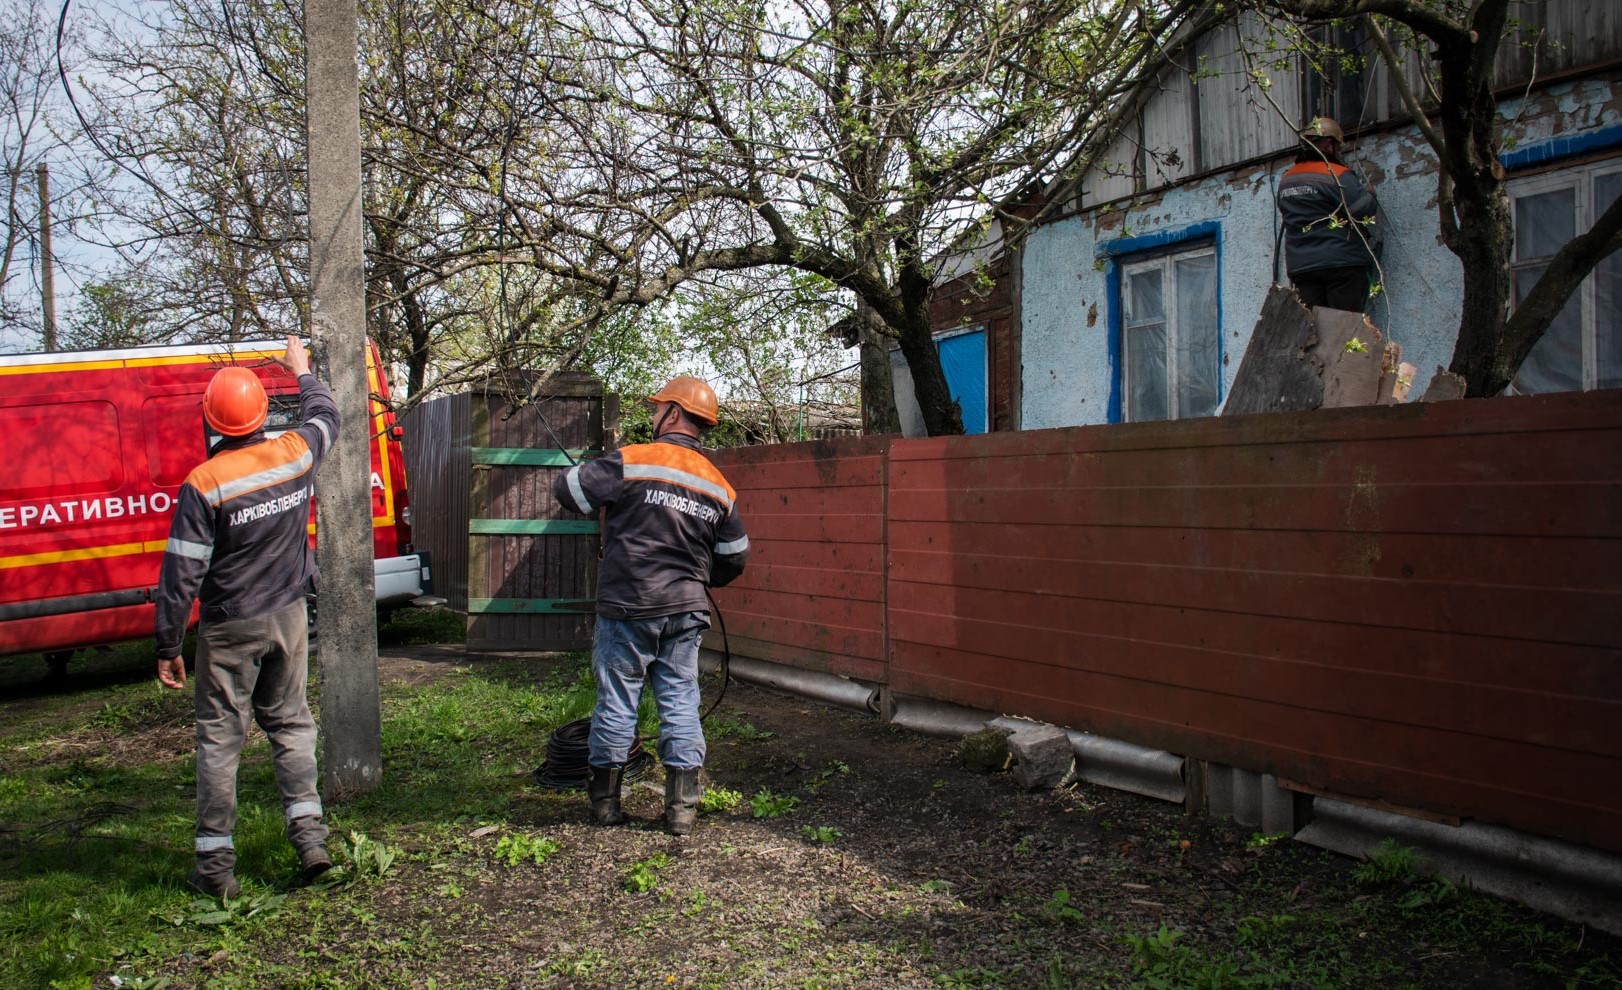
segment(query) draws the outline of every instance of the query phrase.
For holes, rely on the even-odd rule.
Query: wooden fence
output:
[[[1288,786],[1495,823],[1622,852],[1622,604],[1622,391],[910,440],[865,439],[726,451],[717,461],[737,489],[755,553],[745,577],[717,594],[737,653],[877,682],[889,690],[1034,718],[1187,756],[1278,776]]]

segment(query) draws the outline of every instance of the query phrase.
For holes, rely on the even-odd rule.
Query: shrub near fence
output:
[[[724,451],[717,460],[737,488],[755,552],[748,574],[717,594],[738,654],[884,683],[892,691],[1026,716],[1196,758],[1275,775],[1295,786],[1495,823],[1622,852],[1622,593],[1622,391],[910,440],[871,438]]]

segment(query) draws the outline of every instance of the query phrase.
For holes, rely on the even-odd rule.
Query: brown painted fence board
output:
[[[897,642],[897,663],[906,664],[904,616],[915,611],[939,623],[945,615],[965,621],[1006,622],[1030,631],[1028,636],[1011,637],[1003,648],[1010,657],[1027,656],[1029,639],[1046,630],[1076,636],[1094,636],[1148,644],[1198,647],[1239,655],[1293,659],[1376,674],[1402,673],[1446,683],[1471,683],[1574,697],[1613,694],[1622,650],[1538,643],[1535,662],[1529,664],[1526,642],[1466,634],[1403,630],[1383,624],[1330,623],[1250,614],[1208,613],[1165,605],[1030,596],[1018,590],[960,594],[947,587],[917,588],[890,604],[890,633]],[[1057,650],[1052,657],[1069,656]]]
[[[1399,628],[1461,632],[1556,643],[1622,648],[1622,592],[1557,589],[1418,581],[1392,582],[1384,579],[1129,563],[1085,562],[1061,566],[1041,559],[894,551],[891,556],[892,604],[904,604],[909,582],[943,583],[957,591],[994,590],[1029,579],[1035,567],[1040,573],[1036,594],[1165,605],[1216,612],[1337,621],[1349,615],[1379,616],[1380,623]]]
[[[1157,527],[1066,526],[1061,535],[1044,523],[959,521],[951,527],[952,552],[960,554],[997,554],[1012,546],[1029,548],[1036,557],[1061,565],[1070,561],[1120,562],[1280,571],[1309,567],[1316,573],[1352,575],[1387,579],[1474,582],[1486,575],[1512,575],[1519,586],[1622,590],[1622,539],[1412,534],[1397,536],[1357,532],[1283,531]],[[938,551],[944,549],[945,532],[938,522],[892,521],[889,526],[890,546],[896,550]]]

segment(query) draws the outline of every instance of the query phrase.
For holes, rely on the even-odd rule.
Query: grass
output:
[[[587,864],[602,876],[626,939],[607,954],[571,933],[535,961],[535,978],[584,985],[665,985],[626,977],[626,966],[655,965],[657,937],[677,919],[693,919],[713,942],[737,947],[736,971],[764,985],[847,986],[867,967],[899,959],[936,986],[1073,988],[1402,987],[1417,956],[1439,954],[1463,964],[1488,952],[1510,959],[1531,986],[1622,987],[1618,957],[1582,951],[1581,931],[1421,873],[1411,851],[1388,846],[1301,899],[1260,871],[1217,889],[1198,923],[1145,921],[1138,914],[1101,911],[1084,885],[1053,882],[964,907],[974,888],[943,878],[873,888],[881,873],[859,873],[840,934],[828,934],[827,901],[812,897],[803,924],[775,948],[751,918],[751,904],[786,901],[798,874],[772,875],[773,849],[798,857],[808,843],[835,847],[805,860],[859,864],[881,839],[858,821],[822,817],[823,803],[868,777],[824,756],[805,800],[770,790],[706,790],[706,812],[737,811],[712,829],[736,828],[737,845],[670,853],[657,830],[613,832],[624,851],[613,867],[537,821],[584,820],[580,796],[536,791],[523,783],[551,728],[587,714],[594,696],[584,656],[541,664],[525,659],[485,661],[423,685],[387,684],[382,692],[384,779],[375,792],[330,809],[336,869],[316,887],[298,887],[296,862],[283,836],[267,748],[261,736],[246,751],[238,782],[243,800],[238,838],[243,896],[225,903],[199,898],[182,886],[192,853],[190,695],[163,691],[149,677],[8,704],[0,721],[0,987],[87,990],[118,974],[124,987],[160,985],[181,959],[221,961],[181,968],[209,988],[422,985],[422,974],[437,972],[445,987],[493,985],[452,979],[488,921],[504,937],[546,940],[560,903],[537,899],[531,932],[505,892],[557,879],[572,889]],[[1003,931],[1037,963],[1015,970],[955,951],[934,925],[968,918]],[[1233,853],[1259,866],[1317,854],[1290,842],[1239,843]],[[766,974],[825,954],[827,970],[777,985]],[[701,865],[721,862],[754,871],[707,879]],[[727,745],[793,745],[737,732]],[[1117,813],[1116,839],[1133,826]],[[642,734],[657,732],[647,711]]]

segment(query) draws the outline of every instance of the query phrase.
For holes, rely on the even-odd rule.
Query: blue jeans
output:
[[[593,668],[598,694],[589,734],[588,759],[591,766],[621,766],[627,761],[636,730],[638,706],[645,681],[652,687],[661,725],[658,748],[661,761],[670,770],[703,767],[706,748],[699,717],[698,653],[701,636],[709,626],[708,612],[693,611],[645,619],[618,620],[600,616],[596,619],[593,650]]]

